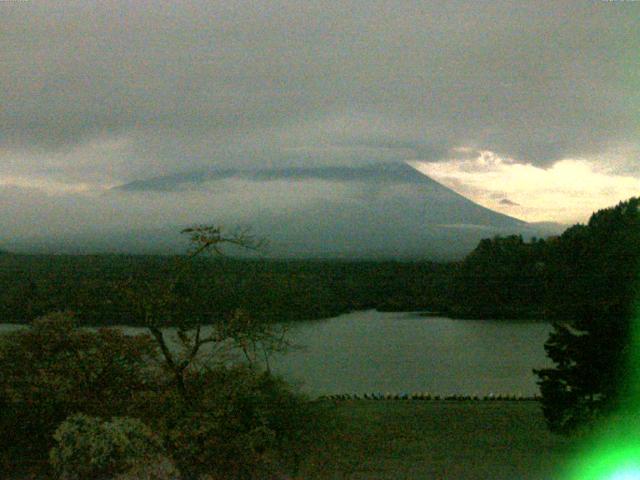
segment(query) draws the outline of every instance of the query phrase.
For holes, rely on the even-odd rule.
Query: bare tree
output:
[[[189,235],[192,247],[187,254],[177,258],[177,265],[172,276],[169,280],[158,283],[144,282],[142,291],[132,288],[131,283],[126,290],[132,303],[143,318],[144,324],[155,340],[162,354],[166,366],[171,373],[180,394],[188,401],[189,397],[185,382],[185,374],[195,362],[203,346],[213,344],[218,347],[217,352],[221,356],[220,352],[233,348],[240,350],[248,362],[255,363],[260,359],[264,361],[268,369],[268,352],[285,349],[287,344],[284,338],[284,330],[257,320],[244,310],[237,309],[227,320],[212,322],[212,328],[205,334],[203,328],[205,321],[212,318],[204,318],[197,314],[189,315],[179,308],[180,298],[175,292],[179,283],[189,271],[190,267],[197,258],[209,254],[224,256],[224,248],[231,247],[247,251],[260,251],[266,244],[265,240],[254,236],[248,229],[237,230],[227,234],[221,227],[204,225],[184,229],[181,233]],[[175,327],[180,349],[172,349],[167,340],[165,327]]]

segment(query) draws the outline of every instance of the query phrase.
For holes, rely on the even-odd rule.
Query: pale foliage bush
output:
[[[144,459],[134,464],[127,472],[118,475],[112,480],[180,480],[180,475],[173,462],[166,457],[162,456],[153,459]]]
[[[121,479],[134,478],[174,479],[178,477],[173,466],[164,456],[161,442],[141,420],[126,417],[114,418],[110,421],[105,421],[79,413],[68,418],[59,426],[54,435],[55,445],[50,452],[50,463],[60,480],[108,479],[125,474]],[[153,475],[154,468],[163,475]]]

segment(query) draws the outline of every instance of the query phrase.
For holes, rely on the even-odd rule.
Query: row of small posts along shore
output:
[[[461,395],[457,394],[449,395],[436,395],[429,393],[402,393],[398,394],[384,393],[366,393],[362,395],[356,394],[343,394],[321,395],[317,400],[332,400],[336,401],[359,400],[392,400],[435,401],[538,401],[542,398],[538,395],[532,396],[526,396],[519,394],[495,394],[491,393],[487,395]]]

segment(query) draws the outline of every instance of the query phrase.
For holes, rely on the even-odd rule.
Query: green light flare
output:
[[[603,447],[596,448],[587,456],[581,457],[580,464],[574,467],[569,476],[569,480],[640,480],[640,441],[634,445],[629,445],[624,441],[620,442],[616,442]]]
[[[610,480],[640,480],[640,469],[636,468],[625,470],[621,470],[617,472],[612,476],[611,475]]]
[[[570,469],[566,480],[640,480],[640,301],[635,309],[636,313],[631,328],[631,348],[627,361],[627,376],[625,380],[624,389],[629,400],[627,412],[610,416],[589,436],[589,440],[585,441],[576,460]]]

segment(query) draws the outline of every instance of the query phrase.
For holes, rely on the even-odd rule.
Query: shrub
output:
[[[76,414],[64,421],[55,432],[54,437],[56,444],[50,451],[50,461],[53,469],[61,480],[108,479],[117,475],[122,479],[135,474],[140,478],[145,474],[149,476],[154,466],[161,466],[160,471],[168,478],[177,478],[169,476],[170,472],[177,473],[163,453],[162,445],[158,437],[154,435],[148,427],[139,420],[125,417],[114,418],[110,421],[103,421],[99,418]]]
[[[155,349],[149,338],[126,336],[118,330],[101,329],[96,332],[76,328],[73,318],[69,314],[55,313],[34,321],[30,328],[0,336],[0,402],[4,403],[0,417],[0,429],[13,433],[0,436],[0,455],[7,470],[20,469],[28,464],[47,465],[46,456],[52,445],[52,435],[57,426],[70,415],[79,412],[91,415],[124,416],[139,393],[149,388],[151,359],[156,357]],[[18,458],[23,465],[15,464]]]
[[[141,426],[128,428],[127,424],[103,422],[89,416],[139,418],[158,433],[177,467],[187,479],[207,475],[213,478],[236,479],[270,478],[283,472],[296,472],[301,461],[319,449],[319,431],[329,423],[320,405],[292,392],[285,382],[266,372],[260,372],[247,366],[185,369],[184,389],[176,388],[175,382],[159,368],[157,351],[149,337],[129,337],[116,330],[89,331],[77,328],[69,314],[53,314],[35,321],[29,329],[2,336],[0,345],[0,429],[14,433],[0,437],[0,467],[12,474],[24,469],[27,463],[49,466],[47,455],[54,445],[54,431],[60,426],[55,438],[56,448],[51,451],[51,464],[68,478],[96,478],[100,475],[121,475],[120,480],[127,478],[172,478],[176,471],[166,458],[147,452],[141,457],[120,450],[147,436]],[[116,428],[127,434],[116,439],[110,429]]]
[[[157,429],[163,433],[167,447],[182,473],[195,478],[202,475],[211,475],[215,478],[238,479],[268,478],[282,471],[295,472],[299,462],[321,416],[315,405],[299,395],[293,393],[283,381],[266,372],[259,372],[244,366],[218,368],[191,374],[187,380],[188,389],[192,396],[190,401],[186,402],[174,392],[168,392],[158,409],[162,425]]]

